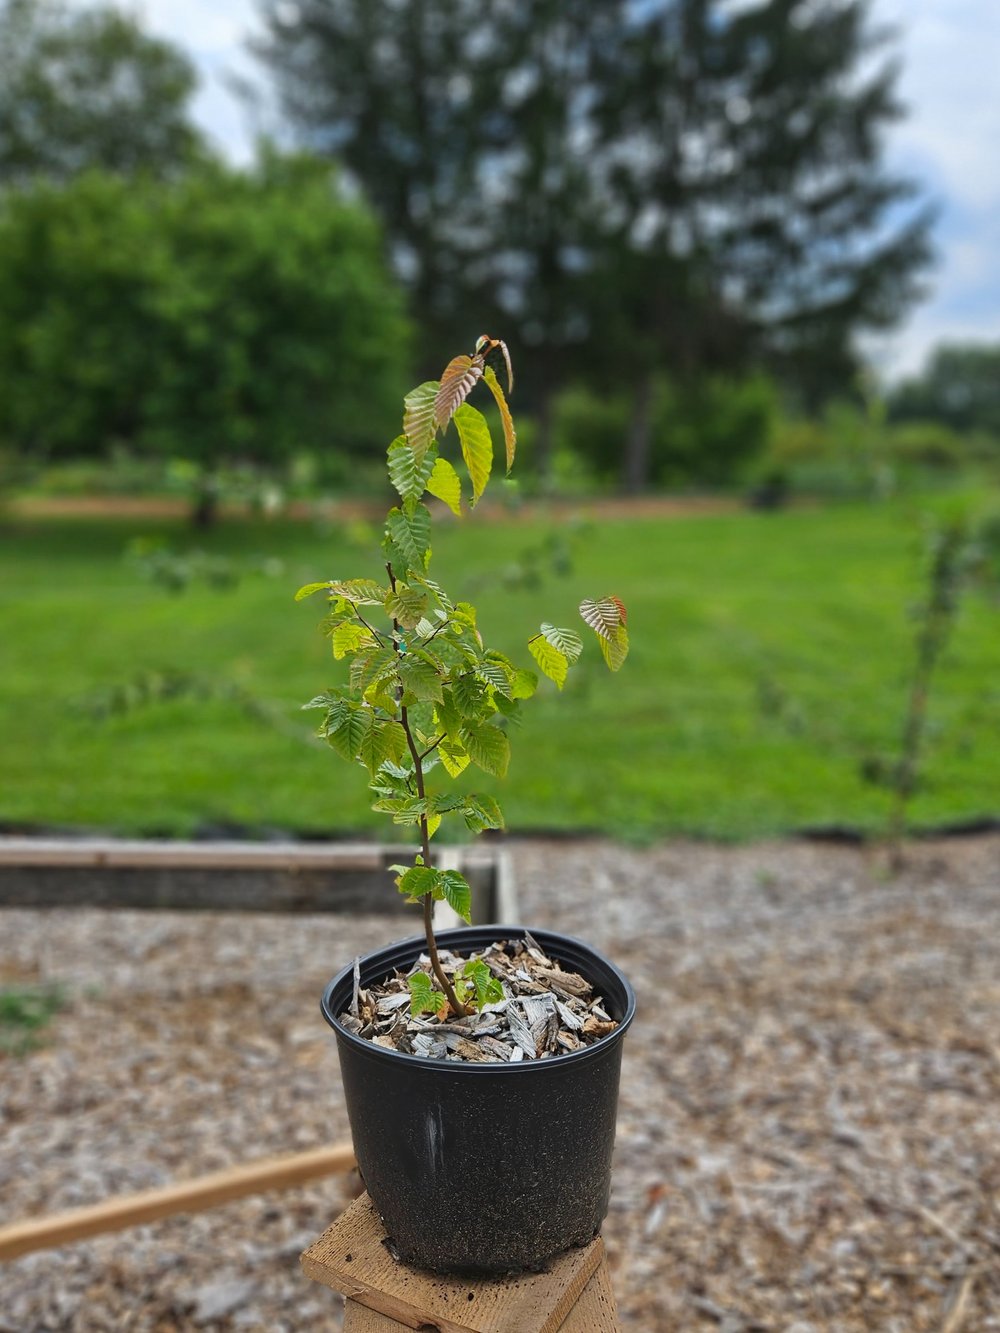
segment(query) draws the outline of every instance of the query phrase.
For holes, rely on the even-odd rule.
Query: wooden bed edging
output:
[[[206,1210],[236,1199],[269,1191],[294,1187],[324,1176],[351,1171],[356,1163],[350,1142],[229,1168],[194,1179],[107,1200],[94,1205],[21,1221],[0,1228],[0,1263],[35,1251],[53,1248],[100,1234],[120,1230],[179,1214]]]

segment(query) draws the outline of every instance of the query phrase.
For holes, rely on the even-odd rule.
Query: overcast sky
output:
[[[896,374],[918,368],[928,348],[941,338],[1000,339],[1000,0],[874,0],[874,16],[899,25],[903,72],[900,88],[911,115],[892,131],[888,154],[894,166],[920,179],[942,210],[935,234],[940,258],[931,278],[932,294],[877,351],[885,369]],[[257,16],[254,0],[142,0],[133,6],[151,29],[185,46],[195,58],[203,79],[195,115],[213,139],[236,161],[249,157],[253,133],[241,104],[227,88],[227,75],[253,73],[253,66],[241,48]]]

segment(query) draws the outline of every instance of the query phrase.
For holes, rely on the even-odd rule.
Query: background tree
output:
[[[7,195],[0,207],[0,438],[37,457],[102,455],[111,445],[193,460],[206,480],[226,460],[280,463],[294,451],[359,451],[377,446],[393,417],[409,343],[400,294],[383,266],[379,229],[367,209],[344,198],[328,164],[269,156],[251,173],[210,165],[172,182],[128,181],[102,172],[86,173],[64,187],[46,183]]]
[[[943,344],[935,350],[921,374],[903,381],[890,396],[889,411],[892,419],[901,421],[916,420],[941,422],[958,431],[982,431],[1000,438],[1000,344]]]
[[[597,7],[578,0],[486,0],[476,5],[427,0],[372,6],[365,0],[260,0],[267,33],[257,50],[273,73],[288,121],[310,146],[342,156],[383,219],[393,252],[430,342],[469,337],[472,323],[521,331],[535,375],[521,387],[542,417],[539,451],[544,457],[546,405],[554,388],[576,373],[630,385],[634,412],[622,474],[632,490],[648,480],[655,373],[662,369],[684,378],[764,364],[776,368],[810,402],[844,386],[854,374],[856,333],[895,322],[918,293],[914,279],[928,258],[928,214],[902,208],[913,189],[883,169],[882,132],[899,113],[885,35],[872,28],[867,0],[763,0],[735,11],[718,0],[613,0]]]
[[[91,166],[129,174],[142,170],[158,174],[173,171],[201,151],[201,139],[188,118],[188,106],[197,81],[192,63],[177,47],[145,34],[134,18],[111,7],[70,11],[54,0],[0,0],[0,184],[18,184],[37,174],[64,180]]]

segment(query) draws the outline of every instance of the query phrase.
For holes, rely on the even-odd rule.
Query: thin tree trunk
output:
[[[543,489],[547,490],[551,484],[553,472],[553,397],[550,389],[544,388],[538,406],[534,452],[536,472]]]
[[[629,494],[637,494],[645,490],[649,485],[652,437],[653,379],[652,372],[646,371],[634,387],[632,412],[623,460],[622,477],[623,490]]]

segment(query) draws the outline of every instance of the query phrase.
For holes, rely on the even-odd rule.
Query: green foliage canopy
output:
[[[292,450],[357,449],[372,445],[393,412],[409,337],[399,292],[383,266],[378,226],[362,206],[344,198],[328,165],[307,159],[268,156],[250,173],[209,164],[174,181],[132,180],[90,171],[64,186],[42,183],[0,201],[0,438],[38,456],[102,454],[113,442],[141,451],[183,456],[209,468],[230,457],[265,462],[285,459]]]

